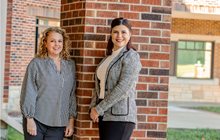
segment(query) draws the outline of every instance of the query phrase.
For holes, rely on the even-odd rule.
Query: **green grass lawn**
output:
[[[220,140],[220,130],[208,129],[168,129],[167,134],[167,140]],[[220,106],[201,106],[199,107],[190,107],[191,109],[207,111],[209,112],[220,113]]]
[[[192,109],[201,110],[210,112],[219,113],[220,113],[220,106],[202,106],[198,107],[192,107]]]
[[[167,136],[167,140],[220,140],[220,130],[204,129],[168,129]]]
[[[24,134],[22,134],[12,127],[8,125],[8,131],[7,140],[24,140],[23,135]]]

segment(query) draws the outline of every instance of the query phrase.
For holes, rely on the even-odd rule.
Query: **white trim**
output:
[[[214,36],[204,35],[200,35],[184,34],[175,34],[171,33],[171,41],[185,40],[189,40],[204,41],[212,41],[212,42],[214,41],[216,43],[220,43],[220,36]]]
[[[5,46],[6,42],[5,44],[6,38],[6,28],[7,12],[7,0],[1,0],[0,3],[1,7],[0,5],[0,16],[1,20],[0,25],[0,108],[2,111],[3,103],[2,105],[3,99],[2,101],[3,97],[3,93],[4,89],[3,91],[4,85],[4,72],[5,56]]]
[[[214,14],[210,14],[200,13],[202,14],[198,13],[192,13],[188,12],[178,11],[173,10],[172,13],[172,18],[179,18],[194,19],[208,20],[212,20],[219,21],[220,19],[220,15]]]

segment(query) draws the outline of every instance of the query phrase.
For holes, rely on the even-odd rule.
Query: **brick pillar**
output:
[[[118,17],[123,17],[127,18],[131,21],[133,26],[132,39],[133,44],[137,49],[141,57],[141,61],[143,66],[139,78],[139,82],[137,86],[137,90],[138,122],[134,133],[132,139],[137,140],[155,140],[159,138],[166,139],[167,119],[168,82],[169,66],[170,38],[171,0],[119,0],[98,0],[94,1],[90,0],[86,1],[74,0],[61,0],[61,26],[66,29],[70,37],[72,49],[71,54],[76,61],[77,65],[77,88],[78,110],[78,117],[76,121],[75,132],[75,140],[94,140],[98,139],[98,131],[97,124],[93,124],[89,117],[88,109],[94,87],[94,73],[97,65],[104,56],[110,29],[110,24],[112,19]]]
[[[214,78],[218,78],[220,81],[220,64],[218,60],[220,59],[220,44],[218,41],[215,45],[214,50],[214,62],[213,67],[214,65],[213,72],[213,76]]]

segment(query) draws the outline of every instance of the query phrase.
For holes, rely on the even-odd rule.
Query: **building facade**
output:
[[[128,18],[132,23],[133,27],[132,34],[132,41],[134,46],[140,55],[143,67],[140,74],[137,89],[138,123],[132,136],[132,140],[147,140],[166,139],[167,119],[168,92],[169,76],[169,68],[170,64],[169,60],[170,48],[171,18],[171,0],[102,0],[93,1],[67,0],[7,0],[7,17],[5,17],[6,24],[5,33],[5,50],[2,56],[4,56],[4,70],[1,71],[5,74],[1,81],[5,85],[2,89],[1,98],[3,103],[1,104],[4,111],[6,110],[6,118],[10,118],[10,114],[19,114],[19,99],[21,86],[23,78],[27,65],[37,52],[38,39],[41,31],[49,26],[60,26],[65,28],[70,37],[71,43],[71,57],[76,60],[77,68],[77,88],[78,116],[76,120],[74,140],[93,140],[98,139],[98,131],[97,124],[92,123],[89,117],[88,109],[94,87],[94,74],[96,66],[105,55],[105,50],[110,30],[110,23],[113,18],[122,17]],[[11,125],[22,133],[21,123],[19,127]],[[2,120],[9,124],[11,122],[3,117]]]
[[[220,1],[216,0],[174,0],[172,4],[173,4],[172,20],[171,39],[171,52],[170,61],[171,61],[169,93],[169,101],[180,101],[211,102],[220,103],[220,86],[219,82],[220,78],[220,65],[219,61],[220,53]]]

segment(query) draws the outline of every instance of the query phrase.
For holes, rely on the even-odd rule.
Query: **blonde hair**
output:
[[[42,37],[41,35],[39,46],[39,50],[37,56],[38,57],[43,58],[47,58],[48,56],[48,51],[46,47],[47,38],[50,32],[55,32],[61,34],[63,37],[63,48],[60,54],[60,57],[63,59],[67,59],[65,60],[69,59],[70,56],[69,51],[69,39],[68,35],[67,35],[65,30],[60,28],[61,27],[50,27],[48,28],[42,32]]]

